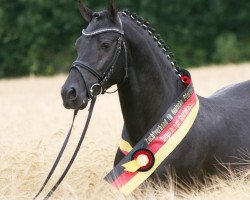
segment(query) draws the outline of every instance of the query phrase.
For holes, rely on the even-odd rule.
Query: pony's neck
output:
[[[129,76],[124,86],[120,88],[119,93],[120,102],[124,120],[125,129],[128,135],[131,145],[135,145],[143,136],[160,118],[164,114],[168,108],[178,96],[180,92],[178,77],[172,67],[166,56],[158,46],[157,44],[149,34],[130,19],[123,17],[123,21],[126,41],[129,51]]]

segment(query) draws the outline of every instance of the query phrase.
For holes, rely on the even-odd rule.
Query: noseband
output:
[[[114,72],[114,68],[119,56],[121,53],[122,48],[124,49],[125,57],[125,73],[123,81],[128,77],[128,73],[127,54],[127,50],[126,45],[124,40],[124,36],[123,25],[120,19],[119,17],[120,29],[114,28],[106,28],[97,30],[92,32],[87,32],[84,28],[82,31],[82,35],[86,37],[92,37],[105,33],[118,33],[119,35],[118,39],[117,40],[116,48],[109,63],[105,66],[104,71],[101,75],[93,66],[92,66],[86,62],[78,60],[74,61],[70,70],[75,69],[79,72],[83,80],[85,86],[87,90],[87,94],[89,98],[90,99],[106,92],[107,88],[106,89],[105,85],[109,80]],[[99,82],[95,83],[88,89],[83,73],[80,69],[84,69],[91,73],[98,81]],[[95,90],[97,90],[97,93],[95,93]]]

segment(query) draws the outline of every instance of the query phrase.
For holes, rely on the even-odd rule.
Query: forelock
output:
[[[95,31],[99,29],[116,27],[117,25],[113,22],[110,20],[109,20],[107,11],[99,11],[101,12],[96,12],[93,14],[93,18],[86,29],[86,30],[90,32]]]

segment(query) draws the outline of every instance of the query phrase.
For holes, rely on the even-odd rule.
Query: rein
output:
[[[128,77],[128,69],[127,52],[127,48],[125,42],[123,38],[124,34],[123,27],[121,20],[119,20],[121,29],[112,29],[108,28],[95,31],[91,32],[82,31],[82,34],[87,37],[92,37],[103,33],[114,32],[120,34],[119,39],[118,37],[116,48],[113,55],[111,60],[107,66],[106,66],[104,71],[101,76],[92,66],[85,62],[78,60],[74,61],[70,70],[75,69],[79,72],[81,76],[85,86],[87,90],[87,94],[91,103],[89,110],[88,116],[86,121],[80,138],[77,146],[72,157],[71,158],[67,166],[63,172],[61,176],[53,187],[43,200],[49,199],[53,194],[60,184],[64,179],[71,167],[79,151],[88,128],[92,115],[97,96],[106,92],[105,83],[110,79],[113,73],[114,68],[118,58],[121,52],[122,47],[124,48],[125,56],[125,74],[121,85],[123,85],[125,81]],[[73,126],[78,110],[75,110],[74,113],[72,123],[64,142],[58,155],[53,165],[42,186],[36,195],[33,199],[34,200],[39,196],[44,189],[54,172],[62,156],[70,138]],[[89,71],[92,75],[96,77],[99,82],[92,85],[88,91],[86,82],[83,73],[81,72],[81,68]],[[99,90],[96,94],[94,90],[96,86]],[[118,88],[115,92],[120,88]]]
[[[34,200],[38,197],[43,190],[50,179],[60,160],[66,147],[70,137],[72,130],[76,115],[77,115],[77,111],[75,111],[73,117],[73,118],[70,129],[69,130],[66,138],[65,139],[65,140],[57,157],[49,173],[42,186],[36,195],[33,199]]]
[[[89,112],[83,131],[77,146],[71,159],[68,164],[63,173],[56,183],[52,188],[50,191],[43,200],[46,200],[50,198],[48,197],[51,197],[55,190],[56,190],[67,174],[73,163],[79,151],[84,138],[86,134],[93,111],[96,100],[96,97],[94,97],[91,102],[90,109],[89,107]],[[74,122],[78,111],[75,111],[74,114],[71,126],[68,133],[66,138],[60,151],[49,173],[42,186],[39,191],[33,199],[34,200],[38,197],[45,187],[50,179],[56,168],[63,154],[66,147],[71,134]]]

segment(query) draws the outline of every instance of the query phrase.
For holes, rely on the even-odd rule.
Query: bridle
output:
[[[79,60],[77,60],[73,62],[70,70],[74,69],[78,71],[80,74],[82,78],[84,84],[87,90],[87,94],[89,99],[92,99],[93,97],[97,97],[98,95],[106,93],[107,88],[105,86],[111,77],[114,71],[115,66],[123,48],[124,49],[125,63],[125,69],[124,67],[125,72],[124,76],[123,81],[124,82],[128,76],[128,68],[127,49],[126,44],[124,38],[124,34],[123,25],[119,16],[118,17],[119,19],[120,29],[116,28],[105,28],[97,30],[92,32],[87,32],[84,28],[82,31],[82,35],[86,37],[92,37],[105,33],[118,33],[119,35],[118,39],[117,40],[116,49],[115,49],[110,61],[109,62],[104,68],[103,73],[101,74],[92,66],[86,62]],[[85,81],[84,75],[81,69],[85,69],[86,70],[94,76],[94,77],[99,81],[95,83],[89,88],[87,87],[86,80]]]
[[[124,48],[125,60],[125,73],[122,84],[122,86],[128,76],[128,67],[127,50],[126,45],[124,39],[124,34],[122,22],[119,17],[120,29],[112,28],[107,28],[101,29],[91,32],[87,32],[83,28],[82,33],[85,37],[93,37],[100,34],[112,32],[120,34],[117,40],[116,48],[109,63],[105,66],[104,71],[101,75],[96,71],[94,67],[85,62],[78,60],[74,61],[70,69],[70,70],[75,69],[79,72],[85,85],[87,92],[88,98],[91,99],[91,102],[87,119],[79,141],[73,155],[63,173],[56,183],[45,197],[44,200],[46,200],[50,198],[54,192],[58,187],[65,177],[73,163],[78,153],[86,133],[89,125],[96,100],[97,96],[105,93],[107,89],[105,85],[109,80],[114,72],[114,68],[120,54],[121,54],[122,48]],[[34,200],[39,196],[47,184],[55,170],[63,154],[69,140],[72,130],[73,126],[78,110],[75,110],[71,126],[65,140],[59,153],[49,173],[42,186],[36,195],[33,199]],[[91,74],[99,81],[95,83],[88,89],[84,76],[81,69],[84,69],[91,73]],[[120,88],[117,85],[118,89],[115,92]],[[94,91],[97,90],[97,92]]]

